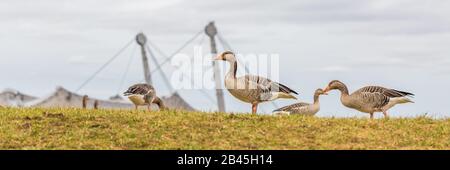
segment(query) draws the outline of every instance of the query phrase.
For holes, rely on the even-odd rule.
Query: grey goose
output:
[[[370,118],[373,119],[374,113],[377,112],[382,112],[387,119],[388,116],[388,110],[394,106],[398,104],[409,103],[415,103],[408,98],[414,96],[414,94],[407,92],[397,90],[383,87],[379,86],[367,86],[360,89],[350,94],[346,85],[338,80],[333,80],[327,86],[324,91],[327,92],[331,90],[340,90],[341,94],[340,100],[343,105],[349,108],[355,109],[361,112],[368,113],[370,114]]]
[[[290,93],[299,94],[288,87],[284,85],[266,78],[258,76],[252,75],[247,75],[240,77],[236,77],[237,67],[237,61],[235,56],[233,52],[229,51],[225,51],[217,56],[214,60],[223,61],[227,61],[231,66],[228,72],[225,77],[225,88],[229,91],[231,95],[240,100],[244,102],[252,104],[252,113],[256,115],[258,104],[263,102],[270,101],[282,98],[293,99],[297,98]]]

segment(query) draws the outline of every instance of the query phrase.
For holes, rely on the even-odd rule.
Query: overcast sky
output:
[[[299,99],[311,103],[313,91],[319,87],[323,88],[330,80],[338,79],[346,83],[351,92],[365,85],[378,85],[416,93],[415,104],[398,105],[391,110],[393,116],[414,116],[426,113],[433,116],[450,116],[448,99],[450,80],[450,1],[444,0],[423,1],[417,0],[297,0],[287,1],[251,0],[246,1],[228,0],[163,0],[159,1],[139,0],[130,1],[120,0],[73,1],[63,0],[44,0],[36,1],[14,0],[1,0],[0,7],[0,89],[13,88],[35,96],[43,97],[54,91],[57,86],[63,86],[70,90],[74,90],[104,63],[140,31],[145,32],[150,40],[166,53],[170,54],[196,33],[202,30],[209,21],[214,20],[220,32],[235,50],[241,53],[274,53],[280,56],[280,82],[300,92]],[[138,53],[132,55],[134,44],[84,88],[79,92],[102,98],[107,98],[122,91],[129,85],[142,80],[142,66]],[[333,92],[328,96],[322,97],[320,116],[368,116],[342,106],[337,92]],[[215,106],[198,92],[191,90],[182,90],[181,94],[191,105],[202,110],[215,110]],[[250,106],[238,101],[225,92],[227,111],[250,111]],[[120,82],[130,56],[135,56],[124,85],[120,86]],[[155,86],[164,94],[169,93],[159,75],[154,75]],[[274,107],[268,103],[260,105],[260,112],[268,112]],[[296,101],[283,100],[275,102],[280,106],[290,104]],[[183,53],[193,53],[193,45],[186,48]],[[163,68],[170,74],[171,69],[168,65]],[[208,50],[207,40],[201,44]],[[229,67],[222,64],[223,73]],[[162,61],[164,57],[158,55],[158,60]],[[194,43],[201,43],[201,38]]]

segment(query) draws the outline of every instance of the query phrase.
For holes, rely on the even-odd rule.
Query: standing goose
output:
[[[129,100],[135,105],[135,109],[138,109],[138,106],[146,105],[148,108],[148,110],[151,110],[151,103],[154,103],[158,105],[158,106],[161,110],[166,109],[166,108],[161,99],[158,97],[156,95],[155,89],[151,85],[143,83],[139,84],[137,84],[130,86],[126,92],[124,92],[124,96],[128,96]]]
[[[252,113],[256,115],[258,104],[262,102],[276,100],[274,99],[284,98],[297,99],[289,93],[299,94],[298,93],[284,85],[270,80],[266,78],[258,76],[251,75],[247,75],[240,77],[236,78],[237,66],[237,61],[233,52],[225,51],[217,56],[214,60],[219,60],[228,61],[231,65],[229,70],[225,77],[225,86],[232,95],[238,99],[244,102],[252,104]]]
[[[333,80],[327,86],[324,91],[327,92],[331,90],[338,90],[341,92],[341,96],[340,100],[344,106],[355,109],[362,112],[369,113],[372,120],[374,112],[382,112],[386,119],[388,116],[388,110],[397,104],[410,103],[415,103],[408,98],[414,96],[414,94],[407,92],[391,89],[386,88],[378,86],[367,86],[359,89],[351,94],[349,94],[347,86],[343,83],[337,80]]]
[[[273,113],[277,115],[284,114],[290,115],[291,114],[299,114],[303,115],[312,116],[316,114],[320,109],[319,96],[322,95],[328,95],[320,88],[316,90],[314,94],[314,103],[312,104],[301,102],[290,105],[274,110]]]

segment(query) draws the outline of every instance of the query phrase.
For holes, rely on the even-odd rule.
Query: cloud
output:
[[[87,57],[85,56],[73,56],[69,57],[67,61],[71,64],[85,64],[90,63]]]
[[[334,66],[329,66],[321,67],[317,69],[318,71],[327,72],[346,72],[351,70],[351,68],[346,66],[340,66],[336,65]]]
[[[179,0],[159,1],[137,0],[133,1],[117,0],[108,0],[92,1],[86,0],[72,1],[42,0],[38,2],[21,0],[3,0],[0,6],[0,62],[9,64],[0,67],[0,77],[10,77],[14,73],[14,81],[9,80],[7,85],[16,88],[39,81],[38,89],[57,85],[71,85],[80,83],[96,70],[140,31],[144,31],[152,42],[156,44],[167,53],[172,52],[210,21],[215,20],[220,32],[235,50],[244,53],[280,53],[280,74],[295,75],[300,72],[306,73],[317,72],[322,76],[336,77],[340,74],[349,81],[359,82],[364,71],[385,75],[397,70],[396,77],[409,77],[414,70],[414,77],[409,80],[412,88],[421,88],[413,82],[438,81],[417,75],[431,75],[435,73],[449,74],[450,63],[448,59],[450,38],[450,1],[437,0],[424,2],[417,0],[371,0],[367,1],[351,0],[301,0],[289,0],[281,2],[270,0],[215,0],[195,0],[183,1]],[[100,75],[112,80],[119,78],[130,53],[126,51]],[[289,85],[315,86],[313,82],[288,79],[282,81]],[[141,65],[138,59],[131,66],[137,70],[129,75],[141,79]],[[115,91],[117,87],[102,86],[94,82],[88,88]],[[35,72],[40,75],[38,80],[23,77],[29,72]],[[20,66],[20,70],[10,74],[10,70],[15,70]],[[191,47],[187,47],[183,52],[189,52]],[[385,79],[373,79],[374,83]],[[422,111],[418,106],[415,112]]]

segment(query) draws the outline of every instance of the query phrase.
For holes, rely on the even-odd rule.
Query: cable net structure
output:
[[[181,53],[190,46],[205,47],[206,51],[213,57],[217,55],[218,51],[223,51],[228,50],[236,52],[218,31],[213,22],[209,22],[207,26],[194,33],[175,50],[170,53],[166,53],[142,32],[131,38],[98,68],[75,88],[71,90],[61,87],[57,87],[55,91],[46,97],[39,98],[22,94],[19,92],[4,92],[0,93],[0,105],[6,106],[27,107],[72,107],[81,108],[83,101],[90,108],[97,104],[101,108],[114,108],[125,109],[134,108],[134,105],[129,101],[124,99],[122,93],[130,85],[129,78],[131,73],[135,73],[133,62],[141,58],[141,62],[138,67],[142,66],[143,73],[137,80],[133,80],[134,83],[144,83],[152,84],[157,91],[157,94],[163,101],[168,108],[173,109],[193,111],[196,110],[180,93],[181,89],[177,89],[173,87],[168,77],[169,73],[168,69],[174,69],[169,64],[176,55]],[[203,107],[209,107],[209,110],[213,109],[222,112],[226,112],[224,95],[222,86],[223,84],[222,75],[217,64],[213,63],[211,57],[211,66],[214,71],[213,79],[215,85],[215,89],[198,89],[187,91],[192,95],[187,95],[190,102],[201,103]],[[117,84],[110,80],[106,82],[108,87],[117,86],[116,90],[111,91],[112,96],[108,99],[99,99],[85,94],[85,90],[90,88],[87,85],[100,82],[95,80],[99,78],[99,74],[105,71],[107,67],[117,69],[122,66],[111,67],[111,65],[121,57],[128,57],[119,64],[124,66],[124,71],[114,75],[115,80],[117,76]],[[245,63],[243,66],[245,73],[250,73]],[[271,102],[274,107],[277,108],[275,103]],[[130,51],[129,55],[124,53]],[[84,101],[85,97],[89,100]],[[158,92],[163,91],[163,94]],[[196,93],[193,96],[192,92]],[[207,40],[209,37],[209,44]],[[100,89],[104,91],[107,89]]]
[[[173,109],[178,109],[192,111],[196,110],[187,102],[182,98],[178,91],[173,88],[167,76],[162,69],[165,65],[169,63],[174,56],[179,53],[189,45],[193,44],[196,40],[200,40],[199,45],[204,41],[204,30],[197,32],[177,49],[169,55],[168,55],[146,37],[144,33],[138,33],[135,38],[126,43],[122,48],[110,58],[90,76],[71,94],[78,97],[76,103],[81,99],[81,95],[76,94],[94,80],[97,75],[101,72],[124,52],[127,48],[132,48],[131,56],[126,64],[126,68],[122,75],[117,92],[117,94],[111,97],[110,101],[116,102],[118,108],[129,107],[122,104],[126,102],[120,93],[124,86],[125,80],[130,70],[132,60],[135,59],[136,50],[140,47],[144,74],[144,79],[139,82],[145,82],[153,85],[152,79],[152,75],[159,73],[162,79],[163,85],[171,94],[166,96],[161,97],[167,107]],[[212,103],[214,103],[214,98],[206,92],[200,89],[201,94]],[[63,104],[59,104],[52,102],[53,105],[64,106],[68,106],[67,101]],[[107,106],[114,107],[114,104],[103,101]],[[63,91],[67,94],[72,93],[64,89]],[[150,62],[155,67],[150,69]],[[158,62],[158,57],[164,60]],[[49,104],[43,104],[42,102],[38,105],[51,105]],[[154,87],[158,90],[160,87]],[[134,43],[135,47],[131,47]],[[157,57],[156,53],[159,53]],[[57,89],[61,91],[61,88]]]
[[[96,70],[72,92],[59,86],[55,93],[46,98],[32,102],[28,106],[51,107],[81,107],[81,103],[83,96],[79,94],[81,90],[85,89],[87,85],[93,82],[97,76],[115,60],[123,55],[124,51],[132,49],[127,62],[121,63],[125,65],[125,70],[119,75],[118,87],[115,95],[106,100],[94,99],[87,102],[89,103],[96,102],[100,103],[100,107],[111,108],[133,108],[133,105],[128,101],[123,99],[122,92],[129,85],[125,84],[127,77],[130,73],[132,66],[132,62],[137,59],[137,55],[139,50],[142,61],[143,75],[141,80],[135,83],[140,83],[144,82],[153,85],[157,91],[164,88],[170,94],[161,97],[167,107],[171,109],[178,109],[192,111],[196,110],[188,103],[172,85],[166,73],[163,69],[174,57],[185,49],[190,45],[202,46],[205,41],[205,37],[209,37],[210,41],[209,46],[210,52],[212,56],[217,56],[217,50],[216,43],[224,50],[233,50],[229,44],[217,30],[213,22],[210,22],[205,28],[195,33],[170,54],[166,53],[162,50],[142,32],[138,34],[130,40],[112,56]],[[225,103],[222,85],[221,75],[220,71],[213,61],[211,65],[214,69],[215,92],[216,96],[211,95],[212,91],[204,89],[195,90],[200,93],[203,99],[208,101],[208,105],[215,108],[220,112],[225,112]],[[159,79],[158,83],[154,84],[152,79],[155,75],[159,75]],[[249,72],[248,68],[244,65],[245,72]],[[272,102],[275,108],[277,106]]]

